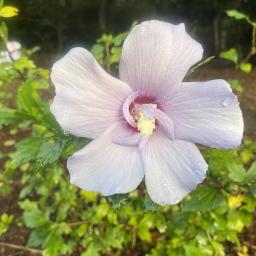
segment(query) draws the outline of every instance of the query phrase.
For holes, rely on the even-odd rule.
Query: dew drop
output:
[[[222,104],[224,107],[228,107],[237,103],[237,97],[233,95],[234,96],[230,96],[226,97],[222,103]]]
[[[145,31],[145,27],[143,26],[140,27],[140,32],[144,32]]]
[[[69,134],[70,133],[66,130],[63,131],[63,132],[65,136],[68,136]]]
[[[179,202],[179,199],[175,197],[173,201],[175,205],[176,204]]]
[[[68,119],[69,115],[68,111],[64,111],[63,114],[63,121],[69,120]]]

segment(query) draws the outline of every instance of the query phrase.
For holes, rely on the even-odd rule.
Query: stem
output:
[[[106,49],[105,47],[107,58],[106,56],[107,61],[107,65],[106,66],[108,72],[110,73],[111,69],[110,71],[110,47],[108,43],[107,42]]]
[[[43,250],[42,252],[42,250],[30,248],[14,244],[2,242],[0,242],[0,248],[1,246],[10,248],[20,250],[26,251],[34,254],[38,254],[42,255]]]
[[[73,227],[87,223],[84,221],[78,221],[76,222],[67,223],[67,224],[69,227]]]
[[[12,56],[10,51],[9,50],[5,41],[3,37],[0,35],[0,41],[2,42],[6,52],[7,52],[8,55],[12,63],[13,65],[15,61]],[[23,81],[27,80],[26,79],[22,73],[18,70],[15,68],[15,69]]]
[[[132,243],[131,247],[134,248],[135,248],[136,242],[136,227],[133,227],[132,230]]]
[[[256,22],[252,23],[253,28],[252,32],[252,36],[251,47],[250,51],[247,55],[243,60],[241,63],[243,63],[248,62],[251,57],[255,54],[256,54],[256,23],[254,23]]]

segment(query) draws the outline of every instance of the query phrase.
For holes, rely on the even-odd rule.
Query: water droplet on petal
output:
[[[180,201],[179,200],[176,196],[173,201],[175,205],[176,204]]]
[[[63,132],[65,136],[68,136],[69,134],[70,133],[66,130],[63,131]]]
[[[64,111],[63,114],[63,118],[62,116],[63,120],[64,121],[68,120],[69,115],[68,111]]]
[[[238,103],[237,98],[235,95],[231,95],[231,96],[226,97],[222,103],[222,104],[224,107],[228,107]]]
[[[140,27],[140,32],[144,32],[145,31],[145,27],[143,26]]]

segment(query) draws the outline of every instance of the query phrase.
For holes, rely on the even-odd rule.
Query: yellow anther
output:
[[[144,135],[151,135],[156,127],[155,126],[155,119],[150,118],[146,117],[143,113],[140,112],[139,115],[139,117],[137,121],[137,127],[141,134]]]

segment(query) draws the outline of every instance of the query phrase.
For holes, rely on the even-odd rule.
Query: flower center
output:
[[[170,117],[169,117],[160,109],[159,109],[155,99],[154,98],[142,97],[141,96],[139,91],[135,91],[128,96],[124,102],[122,108],[123,116],[126,121],[131,127],[137,131],[139,136],[135,136],[137,139],[143,137],[147,137],[153,134],[156,129],[161,129],[170,139],[174,139],[174,127],[173,122]],[[121,143],[119,139],[118,141],[122,144],[126,144],[123,139]]]
[[[142,97],[141,96],[139,91],[135,91],[128,95],[124,102],[122,106],[122,117],[129,125],[131,134],[127,136],[121,136],[117,134],[112,140],[116,144],[124,146],[137,146],[142,149],[147,143],[150,137],[156,130],[161,129],[166,135],[170,140],[174,139],[174,126],[173,122],[170,117],[165,114],[162,110],[158,108],[157,102],[154,98]]]
[[[137,128],[139,132],[143,135],[152,135],[156,127],[155,123],[155,119],[153,118],[149,118],[145,116],[142,112],[139,112],[139,117],[136,123],[137,123]]]

